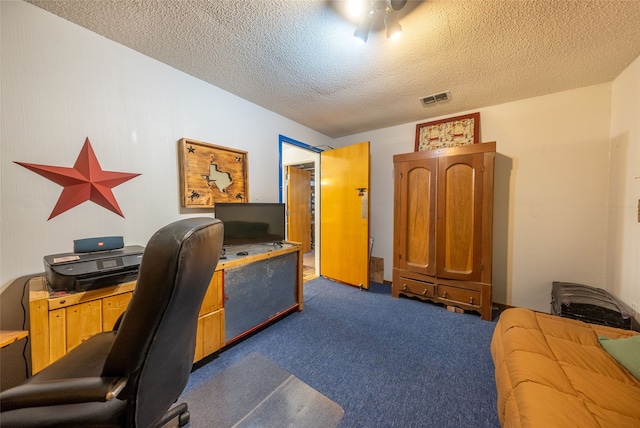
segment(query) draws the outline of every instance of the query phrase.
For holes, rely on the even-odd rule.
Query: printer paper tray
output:
[[[122,270],[107,273],[100,275],[95,275],[79,276],[74,279],[75,291],[84,291],[116,285],[122,283],[136,280],[138,273],[138,266],[134,269]]]

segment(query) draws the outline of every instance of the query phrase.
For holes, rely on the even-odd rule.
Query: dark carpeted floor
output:
[[[252,352],[256,352],[267,358],[340,405],[345,411],[340,427],[497,427],[496,394],[493,372],[494,368],[489,349],[495,323],[482,321],[477,314],[451,313],[441,306],[406,298],[393,299],[390,294],[390,286],[372,283],[369,292],[321,278],[305,283],[305,305],[303,311],[294,313],[219,354],[216,358],[194,371],[185,390],[185,394]]]

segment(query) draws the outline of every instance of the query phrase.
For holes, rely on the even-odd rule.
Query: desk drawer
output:
[[[398,289],[400,293],[407,293],[412,294],[417,296],[426,297],[432,298],[434,295],[435,287],[434,283],[416,280],[403,277],[400,277],[400,283]]]
[[[442,301],[451,301],[466,305],[479,307],[481,304],[481,293],[477,291],[468,289],[450,286],[448,285],[438,284],[437,288],[438,298]]]

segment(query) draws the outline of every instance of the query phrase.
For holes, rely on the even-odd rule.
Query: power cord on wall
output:
[[[35,274],[34,276],[27,278],[24,283],[22,292],[21,301],[21,305],[23,312],[23,317],[22,330],[27,330],[26,326],[27,314],[27,310],[24,302],[27,288],[31,279],[35,277]],[[22,353],[25,365],[25,379],[29,379],[29,364],[26,353],[30,338],[30,335],[27,335],[26,339],[24,344]]]

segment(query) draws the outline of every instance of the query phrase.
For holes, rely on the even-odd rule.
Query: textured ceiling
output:
[[[33,4],[117,42],[333,138],[507,102],[611,81],[640,54],[640,1],[588,0],[445,0],[411,1],[400,11],[403,34],[398,40],[388,40],[379,22],[366,44],[356,44],[353,35],[356,25],[345,18],[344,2],[312,0],[27,0]],[[451,91],[451,100],[424,107],[419,101],[421,97],[444,91]]]

